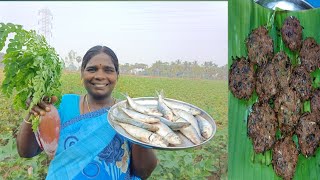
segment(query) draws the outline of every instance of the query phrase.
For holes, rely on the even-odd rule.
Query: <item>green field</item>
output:
[[[121,76],[114,92],[114,97],[121,99],[125,98],[120,93],[127,93],[132,97],[144,97],[155,96],[155,90],[164,90],[166,97],[179,100],[190,103],[199,107],[207,112],[215,119],[217,126],[217,131],[213,139],[202,147],[192,149],[176,151],[156,151],[159,163],[156,169],[153,173],[150,179],[186,179],[227,179],[227,152],[228,128],[227,114],[228,110],[227,95],[227,81],[215,81],[196,79],[176,79],[152,77]],[[44,179],[49,161],[44,153],[39,156],[29,159],[20,158],[17,153],[14,137],[22,120],[22,113],[13,109],[11,99],[4,97],[1,92],[0,99],[0,175],[0,179]],[[81,86],[79,72],[64,72],[62,79],[62,87],[63,93],[74,93],[81,94],[85,93],[85,89]],[[0,83],[5,76],[0,68]]]

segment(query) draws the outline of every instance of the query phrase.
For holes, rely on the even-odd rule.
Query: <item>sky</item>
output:
[[[51,11],[53,18],[51,22],[52,24],[50,43],[62,58],[66,57],[70,50],[74,50],[81,58],[90,47],[97,45],[105,45],[111,48],[115,52],[118,57],[120,64],[131,63],[129,64],[142,63],[150,65],[158,60],[165,62],[175,61],[179,59],[182,61],[196,61],[200,64],[206,61],[212,61],[219,66],[227,65],[227,45],[227,24],[228,20],[227,5],[227,1],[204,1],[200,2],[182,1],[173,2],[163,1],[142,1],[102,2],[104,1],[88,2],[77,2],[73,1],[69,2],[20,2],[0,1],[0,22],[8,23],[21,24],[24,28],[28,30],[32,29],[37,30],[39,29],[38,21],[41,17],[37,14],[40,9],[47,8]]]

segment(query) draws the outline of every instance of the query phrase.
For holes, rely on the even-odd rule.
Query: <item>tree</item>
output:
[[[76,60],[79,64],[82,60],[81,56],[77,56],[76,59]]]
[[[79,70],[79,69],[81,65],[82,57],[77,55],[77,52],[73,50],[70,50],[68,54],[65,58],[64,60],[65,62],[65,67],[69,70]]]
[[[189,62],[187,61],[182,62],[181,60],[177,60],[172,62],[167,62],[160,60],[158,60],[149,67],[146,64],[140,63],[131,64],[127,63],[123,65],[120,64],[120,69],[121,73],[125,74],[140,75],[147,75],[165,77],[193,78],[199,78],[215,80],[226,80],[228,75],[227,76],[228,69],[227,65],[220,67],[216,64],[211,61],[207,61],[200,65],[199,65],[198,61]]]

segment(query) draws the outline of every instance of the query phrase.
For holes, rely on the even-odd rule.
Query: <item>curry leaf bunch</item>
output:
[[[41,101],[45,97],[51,97],[54,95],[61,99],[61,89],[60,91],[61,84],[60,79],[62,71],[62,62],[59,56],[54,49],[48,44],[43,36],[39,35],[33,30],[28,31],[23,29],[21,25],[17,25],[10,23],[5,24],[0,22],[0,51],[4,48],[7,41],[8,41],[6,52],[4,56],[3,63],[5,65],[4,70],[5,77],[1,86],[2,92],[8,97],[14,97],[14,106],[17,110],[26,109],[30,111],[32,107]],[[31,102],[29,108],[26,107],[26,102],[28,98],[31,98]],[[10,38],[12,34],[14,36]]]

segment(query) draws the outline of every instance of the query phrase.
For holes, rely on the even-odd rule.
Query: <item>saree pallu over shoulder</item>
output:
[[[62,99],[59,111],[60,116],[62,116],[61,129],[57,152],[53,160],[51,161],[46,179],[52,180],[61,179],[141,179],[130,175],[130,166],[131,149],[126,140],[115,132],[107,120],[107,116],[109,108],[105,108],[86,114],[80,115],[79,106],[79,102],[80,96],[76,95],[68,95]],[[72,113],[68,115],[64,113]],[[69,116],[70,119],[65,119]]]
[[[94,115],[89,119],[91,113],[79,116],[69,121],[73,121],[75,128],[73,127],[71,123],[67,126],[62,129],[60,137],[63,143],[59,140],[59,150],[62,146],[64,150],[55,156],[50,165],[48,174],[46,179],[72,179],[94,159],[104,148],[108,144],[112,141],[116,133],[109,124],[106,119],[106,114],[107,109],[101,109],[100,112],[94,112]],[[77,134],[75,136],[72,132],[69,136],[68,134],[73,131]],[[82,121],[93,121],[90,123],[84,122]],[[75,129],[81,129],[81,131],[74,131]],[[82,127],[84,126],[91,126],[89,127]]]

